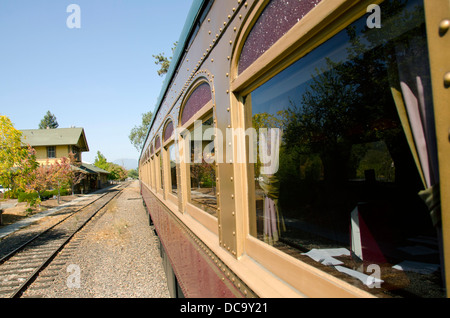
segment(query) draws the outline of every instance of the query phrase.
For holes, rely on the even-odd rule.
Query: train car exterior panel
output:
[[[442,72],[448,65],[444,47],[450,32],[444,31],[450,8],[445,0],[412,0],[305,0],[301,2],[280,0],[240,1],[195,1],[164,85],[140,160],[140,174],[143,196],[185,296],[204,297],[253,296],[270,297],[385,297],[410,285],[408,275],[393,270],[385,258],[392,252],[379,252],[385,238],[371,241],[371,253],[362,266],[350,265],[333,267],[303,255],[327,247],[348,247],[353,252],[350,263],[362,261],[362,247],[355,243],[356,232],[346,233],[349,228],[367,231],[364,221],[371,223],[373,233],[383,233],[380,221],[370,217],[378,213],[380,220],[391,211],[400,232],[406,231],[408,221],[419,230],[408,235],[428,234],[424,244],[435,244],[432,231],[437,230],[437,240],[440,250],[442,275],[447,275],[448,237],[448,164],[445,160],[448,149],[448,81]],[[300,124],[307,124],[307,107],[321,99],[343,117],[334,119],[338,126],[329,125],[328,131],[310,131],[310,139],[290,139],[299,149],[283,155],[283,160],[294,160],[295,164],[282,163],[293,177],[283,179],[283,203],[277,203],[280,195],[276,185],[278,175],[261,173],[256,168],[259,163],[251,163],[247,129],[260,125],[288,133],[290,128],[303,129]],[[427,173],[417,158],[422,154],[413,146],[417,141],[405,122],[403,105],[420,98],[436,119],[438,156],[431,149],[428,156],[439,163],[440,183],[426,182]],[[196,121],[204,129],[215,128],[213,136],[202,141],[212,142],[214,163],[202,164],[202,182],[198,176],[199,165],[175,161],[174,156],[190,157],[189,138],[194,137]],[[417,71],[418,98],[404,87],[415,84],[396,81],[410,61],[401,59],[415,50],[418,63],[427,67],[424,41],[428,41],[431,77]],[[292,85],[298,87],[306,104],[303,117],[281,117],[295,114],[288,107],[282,108],[275,99],[268,109],[260,97],[273,98]],[[415,191],[420,177],[428,194],[441,192],[442,216],[433,227],[426,225],[419,229],[421,217],[424,225],[432,222],[423,215],[425,210]],[[385,283],[386,289],[370,287],[356,278],[360,274],[367,278],[370,268],[381,269],[396,283]],[[268,214],[275,206],[276,216],[287,223],[293,237],[280,240],[265,230],[271,227]],[[192,103],[189,97],[197,95],[197,88],[205,84],[210,88],[210,102],[197,106],[186,122],[181,119]],[[335,91],[328,95],[348,94],[340,100],[318,95],[325,86]],[[357,112],[365,107],[381,114],[372,121],[368,115]],[[402,213],[411,208],[415,209],[419,219],[402,218]],[[360,171],[349,161],[336,168],[341,159],[351,157],[358,162]],[[339,105],[354,99],[356,108],[350,103],[346,113],[338,110]],[[334,115],[325,108],[322,113],[329,117],[320,119],[324,124]],[[338,130],[336,141],[326,144],[334,130]],[[278,205],[292,214],[283,217],[277,210]],[[431,295],[441,295],[436,280]],[[388,248],[403,248],[393,239]],[[395,189],[398,197],[387,195],[387,189]],[[409,169],[410,184],[401,173]],[[436,268],[436,255],[427,259]],[[370,189],[372,185],[377,185],[377,198]],[[377,163],[367,163],[376,152]],[[399,242],[408,238],[406,234],[395,239]],[[417,294],[420,283],[411,284]],[[378,92],[377,98],[370,98],[371,91]],[[368,197],[375,198],[369,205],[364,202]],[[248,53],[247,44],[256,46]],[[423,81],[426,93],[420,93]],[[433,96],[429,96],[429,87],[433,88]],[[428,103],[434,98],[434,109]],[[347,92],[351,86],[354,96]],[[434,213],[435,205],[428,208]],[[360,122],[353,119],[360,115]]]
[[[172,212],[168,211],[160,202],[158,198],[148,190],[144,185],[141,190],[145,202],[158,235],[161,240],[164,250],[167,254],[178,282],[182,290],[185,297],[196,298],[236,298],[249,297],[252,293],[240,280],[235,278],[230,274],[230,270],[204,245],[199,240],[196,236],[172,216]]]

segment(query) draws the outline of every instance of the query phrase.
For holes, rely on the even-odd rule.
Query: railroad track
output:
[[[77,233],[83,229],[88,223],[95,216],[126,188],[128,183],[112,189],[80,209],[70,214],[58,223],[38,234],[5,256],[0,259],[0,298],[16,298],[21,296],[24,292],[33,282],[42,270],[46,268],[61,251],[73,237]]]

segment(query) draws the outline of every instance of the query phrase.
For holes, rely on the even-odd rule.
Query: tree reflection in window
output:
[[[428,275],[396,270],[393,266],[406,260],[439,266],[439,256],[436,244],[436,234],[425,206],[417,194],[423,186],[398,114],[399,106],[393,95],[395,87],[399,86],[399,74],[405,68],[415,79],[420,78],[425,102],[432,111],[427,45],[422,1],[385,1],[381,5],[385,23],[381,29],[368,29],[364,16],[251,93],[252,123],[254,128],[279,128],[282,132],[279,154],[279,170],[273,175],[262,175],[260,160],[256,163],[250,177],[254,182],[254,201],[250,202],[251,235],[279,248],[294,247],[304,254],[317,249],[343,248],[349,251],[337,260],[347,269],[359,268],[363,273],[369,264],[377,264],[382,267],[383,291],[393,293],[400,290],[419,295],[439,295],[440,273],[436,269]],[[408,255],[403,248],[419,238],[426,238],[430,252],[425,255]],[[353,229],[356,214],[361,231],[358,251]],[[317,266],[323,266],[305,255],[293,254]],[[409,283],[413,280],[418,280],[421,284]],[[328,266],[324,270],[334,273]]]
[[[210,117],[202,121],[201,132],[203,132],[201,140],[195,140],[194,135],[194,129],[190,130],[191,136],[191,148],[190,146],[191,155],[189,167],[190,175],[190,191],[188,197],[189,202],[217,218],[216,177],[214,145],[214,140],[212,135],[210,139],[206,136],[210,134],[204,134],[205,131],[214,127],[213,117]]]
[[[157,154],[156,158],[157,166],[157,170],[159,170],[157,173],[157,178],[159,178],[159,185],[161,190],[162,190],[164,186],[163,183],[164,178],[163,175],[163,162],[162,153],[161,151]]]
[[[170,180],[171,187],[170,190],[172,194],[177,195],[178,192],[177,181],[176,155],[175,151],[176,149],[175,144],[172,143],[168,148],[169,160]]]

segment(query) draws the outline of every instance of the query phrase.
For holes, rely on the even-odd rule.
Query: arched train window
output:
[[[172,120],[171,122],[170,120],[166,125],[164,132],[164,141],[166,141],[170,139],[173,134],[174,129]]]
[[[208,83],[204,82],[197,87],[190,96],[184,106],[181,117],[181,125],[183,125],[190,119],[204,106],[212,99],[211,89]]]
[[[214,161],[215,157],[214,144],[214,116],[212,102],[211,86],[205,82],[197,86],[184,104],[180,120],[182,126],[185,125],[189,132],[190,139],[188,153],[190,153],[189,172],[188,182],[189,186],[188,193],[188,210],[193,208],[193,206],[217,218],[216,174]],[[197,121],[201,121],[200,140],[198,132],[194,132],[195,125],[188,122],[193,118]]]
[[[155,145],[155,149],[158,150],[160,148],[161,144],[161,140],[160,136],[157,136],[156,138]]]
[[[238,70],[239,74],[249,67],[250,65],[266,51],[321,1],[322,0],[305,0],[301,1],[285,0],[271,0],[262,13],[248,35],[241,53]]]

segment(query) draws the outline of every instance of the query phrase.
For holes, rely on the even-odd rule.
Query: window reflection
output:
[[[159,159],[159,163],[160,177],[160,188],[163,189],[163,179],[164,181],[163,174],[163,159],[161,151],[158,155]]]
[[[169,159],[170,179],[171,186],[170,188],[172,193],[176,195],[178,191],[177,186],[177,176],[176,161],[175,144],[171,144],[168,149]]]
[[[406,128],[398,117],[404,103],[399,102],[396,86],[409,85],[411,94],[432,110],[427,46],[422,1],[384,1],[381,6],[385,23],[381,29],[368,29],[363,17],[303,58],[255,90],[245,99],[252,110],[251,122],[254,129],[275,128],[280,130],[279,169],[273,174],[261,173],[263,165],[259,158],[250,174],[250,184],[255,187],[250,204],[251,235],[339,277],[343,271],[346,281],[362,284],[357,273],[371,274],[367,267],[376,263],[381,269],[381,288],[368,290],[375,293],[383,292],[393,295],[441,296],[440,283],[439,256],[436,234],[427,209],[416,193],[424,188],[405,135]]]
[[[214,128],[213,116],[207,119],[202,121],[201,130],[202,133],[201,140],[196,140],[195,136],[194,129],[190,129],[190,154],[191,154],[189,166],[190,176],[190,192],[188,196],[189,203],[194,205],[214,216],[217,217],[216,175],[214,155],[214,139],[213,135],[205,132],[210,129]]]

